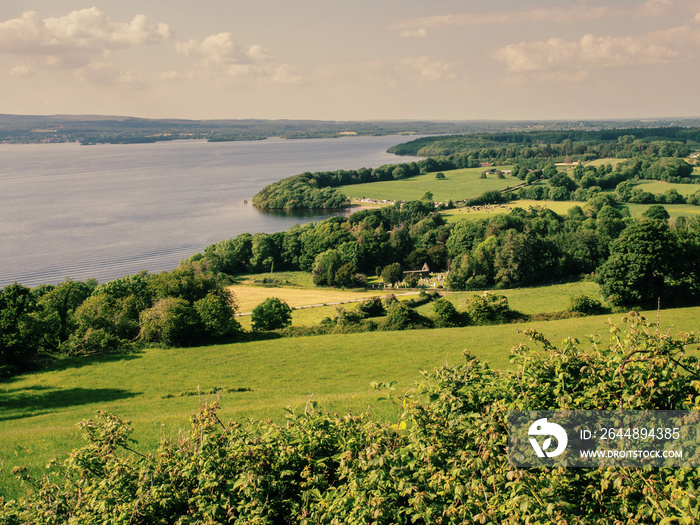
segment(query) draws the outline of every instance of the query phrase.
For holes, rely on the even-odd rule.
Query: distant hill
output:
[[[379,135],[402,134],[437,135],[549,130],[595,130],[617,128],[637,128],[675,126],[700,126],[700,119],[680,119],[585,121],[511,121],[484,120],[466,121],[433,121],[411,120],[367,121],[275,120],[253,119],[229,120],[146,119],[123,116],[91,115],[22,115],[0,114],[0,142],[16,143],[78,142],[83,144],[106,143],[126,143],[149,142],[186,139],[203,139],[211,141],[256,140],[277,136],[289,139],[335,137],[350,135]]]

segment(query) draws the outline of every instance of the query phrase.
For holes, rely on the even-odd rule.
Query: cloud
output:
[[[401,59],[397,67],[397,71],[412,74],[422,79],[431,81],[448,80],[455,80],[459,78],[455,71],[455,64],[432,60],[427,56],[415,57]]]
[[[126,85],[134,87],[143,87],[145,83],[142,77],[135,73],[121,70],[112,64],[103,62],[93,62],[76,70],[76,75],[82,80],[92,84],[103,85]]]
[[[427,36],[428,32],[426,28],[422,27],[414,30],[405,30],[399,33],[399,37],[410,38],[423,38]]]
[[[442,27],[487,26],[496,26],[506,24],[519,24],[540,22],[557,23],[578,23],[582,21],[599,20],[624,17],[656,17],[685,12],[694,13],[697,9],[697,2],[693,0],[648,0],[642,3],[636,2],[618,5],[587,5],[582,3],[566,6],[535,7],[527,6],[519,10],[464,13],[451,14],[416,18],[400,21],[392,25],[393,29],[401,30],[401,35],[408,33],[413,29],[417,30]]]
[[[64,17],[41,19],[36,12],[25,12],[22,17],[5,21],[0,23],[0,53],[33,57],[41,60],[45,65],[62,68],[79,68],[103,57],[114,50],[161,42],[171,37],[171,30],[167,24],[150,24],[144,15],[137,15],[129,22],[114,22],[96,7],[71,12]]]
[[[650,33],[639,37],[603,37],[587,34],[578,41],[566,41],[555,37],[545,41],[523,42],[502,47],[493,54],[493,58],[505,64],[508,71],[518,73],[553,71],[577,71],[604,68],[657,65],[687,59],[698,45],[698,34],[687,26]]]
[[[260,45],[253,45],[246,47],[239,46],[231,33],[225,32],[208,36],[200,42],[194,39],[184,42],[176,42],[176,49],[179,54],[197,59],[195,65],[213,74],[231,77],[253,77],[268,83],[293,84],[298,84],[304,81],[303,77],[289,64],[273,65],[274,56]]]
[[[519,24],[546,21],[554,23],[561,23],[575,21],[600,19],[614,15],[619,8],[604,6],[588,6],[580,4],[566,7],[555,6],[544,8],[526,7],[520,10],[514,11],[475,13],[463,13],[417,18],[401,21],[393,25],[393,29],[400,29],[406,31],[412,28],[423,28],[477,26],[488,26],[515,23]]]
[[[26,66],[18,66],[13,68],[9,72],[10,76],[17,77],[32,77],[36,74]]]

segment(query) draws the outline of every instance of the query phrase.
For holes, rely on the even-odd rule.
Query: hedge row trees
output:
[[[129,349],[136,343],[155,343],[178,346],[224,340],[238,333],[242,330],[235,318],[237,303],[233,294],[219,285],[213,275],[196,271],[193,267],[184,266],[173,271],[150,275],[143,273],[124,277],[99,285],[95,281],[79,282],[69,279],[57,285],[43,285],[33,289],[15,283],[0,290],[0,366],[12,371],[31,366],[42,356],[94,354]]]
[[[528,211],[517,209],[506,215],[499,215],[489,219],[461,222],[455,226],[446,244],[451,262],[446,284],[449,288],[458,290],[487,288],[495,286],[512,287],[551,281],[564,275],[577,275],[583,272],[573,256],[567,256],[568,240],[580,226],[573,226],[571,230],[567,229],[566,223],[577,223],[576,219],[566,219],[547,209],[532,209]]]

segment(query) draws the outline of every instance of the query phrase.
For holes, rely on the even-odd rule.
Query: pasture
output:
[[[34,474],[40,474],[47,461],[81,445],[77,422],[94,416],[96,410],[105,410],[131,421],[134,427],[135,449],[145,452],[152,449],[163,435],[176,436],[188,423],[188,416],[196,411],[200,399],[221,398],[222,418],[242,421],[250,417],[282,421],[285,406],[301,412],[309,400],[317,401],[324,410],[341,412],[369,410],[375,417],[391,421],[398,412],[391,403],[377,400],[384,394],[370,388],[369,383],[397,381],[397,395],[403,395],[421,377],[420,370],[462,361],[462,352],[466,349],[495,368],[508,368],[510,347],[526,342],[521,330],[534,327],[556,344],[569,335],[584,341],[589,334],[598,333],[605,342],[608,318],[619,321],[620,314],[544,322],[399,332],[383,332],[277,339],[186,349],[148,349],[131,355],[62,361],[52,368],[38,373],[22,375],[0,384],[0,493],[12,497],[22,492],[9,471],[16,465],[28,465]],[[661,329],[673,332],[697,330],[700,307],[661,311]],[[197,395],[197,391],[208,391],[215,388],[251,390]],[[648,312],[649,318],[656,319],[656,312]]]
[[[687,197],[688,196],[700,191],[700,185],[695,184],[670,183],[665,181],[647,180],[634,181],[634,187],[657,195],[662,194],[671,189],[675,189],[678,193]]]
[[[433,201],[442,202],[462,200],[479,196],[485,192],[495,190],[500,191],[508,187],[519,185],[523,182],[514,177],[507,176],[503,179],[498,179],[496,175],[490,174],[484,179],[480,178],[482,173],[489,168],[471,168],[455,170],[444,171],[445,179],[441,180],[436,179],[436,172],[429,173],[395,181],[385,181],[353,185],[339,186],[340,191],[349,197],[356,199],[369,198],[379,200],[402,201],[419,200],[426,191],[430,191],[433,195]],[[507,165],[500,169],[511,169]]]

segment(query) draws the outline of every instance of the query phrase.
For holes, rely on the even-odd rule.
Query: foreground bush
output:
[[[515,349],[516,372],[497,372],[468,355],[465,365],[437,368],[412,395],[395,400],[402,411],[398,425],[375,423],[367,414],[333,416],[314,411],[290,417],[287,425],[257,422],[225,424],[217,417],[217,404],[204,405],[192,421],[192,430],[175,440],[164,438],[157,452],[144,456],[131,448],[128,425],[114,416],[99,413],[98,420],[82,422],[89,444],[73,453],[62,466],[54,465],[48,477],[37,481],[26,500],[5,502],[0,514],[3,523],[128,523],[347,524],[578,523],[583,524],[696,523],[700,514],[697,489],[700,479],[699,469],[603,468],[518,469],[508,464],[506,416],[509,409],[655,409],[700,410],[700,364],[685,352],[699,343],[693,334],[672,338],[635,315],[624,319],[625,327],[611,326],[610,343],[580,346],[576,340],[567,340],[559,350],[537,333],[529,334],[547,350],[532,352],[523,346]]]

